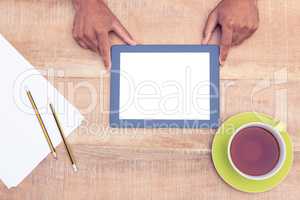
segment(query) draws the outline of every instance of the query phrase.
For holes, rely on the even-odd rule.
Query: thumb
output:
[[[203,37],[202,44],[208,44],[208,43],[211,38],[212,34],[214,31],[217,25],[218,19],[217,15],[217,11],[215,10],[213,10],[209,15],[205,25],[203,33]]]

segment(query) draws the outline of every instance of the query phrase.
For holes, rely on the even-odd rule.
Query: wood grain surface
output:
[[[54,160],[49,156],[17,187],[9,190],[0,182],[0,200],[47,200],[66,199],[70,200],[97,199],[186,199],[264,199],[299,199],[300,191],[300,63],[300,2],[296,0],[258,0],[261,21],[259,30],[241,46],[232,49],[226,64],[221,70],[221,115],[222,121],[238,112],[255,111],[269,114],[285,122],[294,144],[294,164],[288,177],[276,188],[268,192],[260,194],[247,194],[235,190],[222,181],[216,173],[211,160],[210,149],[215,130],[189,129],[108,129],[109,75],[104,71],[101,59],[98,55],[79,48],[72,38],[71,32],[74,12],[70,0],[0,0],[0,32],[35,66],[42,71],[53,84],[75,105],[80,109],[86,119],[82,125],[69,139],[79,166],[79,173],[72,172],[66,152],[61,144],[58,149],[59,160]],[[208,13],[219,0],[108,0],[108,5],[139,42],[145,44],[198,44],[202,39],[201,33]],[[3,66],[0,61],[3,76],[8,66]],[[114,43],[122,42],[112,35]],[[219,40],[217,35],[213,41]]]

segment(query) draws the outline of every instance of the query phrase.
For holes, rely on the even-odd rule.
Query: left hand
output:
[[[76,41],[82,48],[89,49],[96,52],[100,53],[103,59],[106,69],[110,69],[111,65],[111,43],[109,35],[111,31],[116,34],[126,43],[131,45],[135,45],[136,43],[130,34],[108,7],[103,0],[73,0],[74,5],[76,14],[74,20],[73,32],[73,36]]]
[[[232,46],[238,45],[248,38],[257,30],[259,22],[259,15],[257,5],[257,0],[222,0],[216,7],[209,15],[203,32],[204,36],[202,43],[207,45],[217,25],[221,25],[222,36],[221,34],[220,51],[220,64],[223,65],[228,55],[229,51]]]

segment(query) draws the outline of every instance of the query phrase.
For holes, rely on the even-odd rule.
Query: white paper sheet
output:
[[[131,53],[121,53],[120,58],[120,119],[131,119],[184,120],[210,120],[210,54],[205,52],[179,53]]]
[[[30,90],[37,105],[50,136],[53,143],[56,147],[61,141],[61,139],[56,125],[48,104],[53,103],[59,116],[62,125],[67,136],[76,128],[79,126],[83,118],[79,111],[73,106],[25,59],[17,51],[0,33],[0,68],[2,72],[0,87],[1,96],[0,99],[0,120],[1,124],[0,135],[0,178],[8,188],[16,186],[50,153],[50,150],[28,99],[26,95],[25,86]]]

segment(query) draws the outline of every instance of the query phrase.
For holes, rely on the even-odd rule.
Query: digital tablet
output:
[[[111,87],[110,96],[110,126],[114,128],[118,127],[121,128],[217,128],[219,124],[219,47],[214,45],[139,45],[135,46],[119,45],[114,45],[112,49]]]

